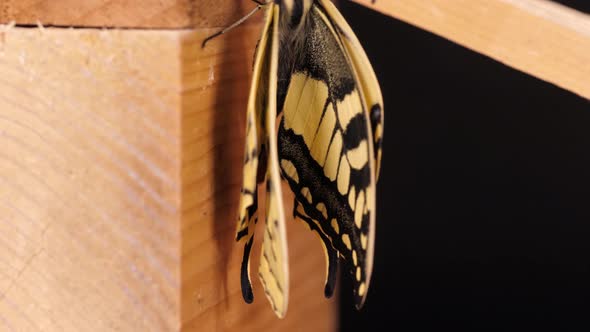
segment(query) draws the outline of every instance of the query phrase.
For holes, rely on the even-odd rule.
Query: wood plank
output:
[[[586,98],[590,98],[590,19],[590,15],[585,14],[547,0],[429,0],[425,1],[399,0],[378,1],[373,5],[370,0],[352,0],[436,34],[495,59],[507,65],[566,89]]]
[[[239,268],[242,248],[233,242],[240,183],[245,105],[253,53],[260,27],[252,24],[213,41],[204,51],[199,42],[214,30],[128,30],[5,28],[0,39],[0,228],[0,330],[31,331],[251,331],[263,329],[293,331],[308,328],[322,332],[336,329],[336,302],[323,299],[324,258],[319,242],[303,225],[289,223],[291,282],[291,299],[286,319],[278,320],[265,299],[259,282],[255,280],[255,302],[251,305],[244,304],[239,289]]]
[[[4,32],[0,55],[0,194],[0,330],[39,331],[171,330],[178,324],[174,314],[179,310],[179,287],[178,244],[182,238],[178,228],[180,193],[178,171],[181,156],[179,90],[178,32],[118,31],[14,28]]]
[[[5,23],[13,21],[20,25],[35,25],[39,20],[43,25],[64,26],[89,27],[151,28],[180,28],[223,27],[228,25],[243,15],[255,5],[252,1],[221,0],[69,0],[1,0],[0,5],[0,23]]]

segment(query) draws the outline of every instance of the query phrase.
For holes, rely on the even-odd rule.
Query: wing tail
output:
[[[245,241],[243,257],[241,268],[241,285],[243,298],[248,303],[253,302],[253,295],[250,274],[250,254],[254,238],[255,225],[258,219],[258,202],[257,197],[258,175],[267,165],[260,160],[263,149],[261,138],[265,136],[262,115],[267,103],[264,92],[268,73],[268,49],[270,25],[271,20],[267,20],[262,32],[254,62],[252,85],[249,96],[246,117],[246,128],[244,162],[242,186],[239,205],[239,214],[236,233],[236,241]]]
[[[325,297],[329,299],[333,295],[337,278],[338,262],[338,251],[334,248],[330,239],[323,231],[319,225],[319,222],[308,216],[304,209],[304,206],[298,203],[297,198],[294,203],[294,208],[293,213],[294,217],[304,221],[310,228],[320,239],[323,247],[326,260],[326,276],[324,292]]]

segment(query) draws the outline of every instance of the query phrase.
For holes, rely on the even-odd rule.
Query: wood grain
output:
[[[247,306],[240,297],[239,270],[242,248],[233,243],[241,168],[245,105],[253,53],[260,27],[251,24],[213,42],[204,50],[198,45],[212,30],[183,31],[5,28],[0,36],[0,225],[0,331],[186,331],[335,330],[336,302],[323,299],[324,258],[319,242],[305,226],[289,222],[289,240],[292,294],[286,320],[277,319],[265,299],[259,282],[254,279],[255,303]],[[251,267],[255,277],[257,264]]]
[[[429,0],[425,1],[399,0],[378,1],[373,5],[370,0],[352,0],[429,31],[502,62],[507,65],[571,91],[590,100],[590,21],[590,16],[547,0]]]
[[[255,6],[254,2],[246,0],[119,0],[1,0],[0,5],[0,23],[14,21],[18,24],[25,25],[36,25],[38,21],[44,25],[90,27],[148,28],[178,28],[225,27],[232,23]]]

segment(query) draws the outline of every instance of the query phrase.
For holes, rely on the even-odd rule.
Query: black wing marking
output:
[[[373,149],[372,129],[370,125],[369,113],[359,87],[355,71],[336,29],[322,8],[316,3],[307,17],[306,36],[301,51],[295,58],[286,93],[278,91],[279,96],[284,95],[283,116],[279,129],[279,156],[283,172],[296,196],[297,203],[302,206],[304,213],[297,215],[319,234],[327,250],[328,265],[327,289],[333,278],[330,271],[335,271],[333,253],[338,253],[346,260],[348,269],[354,280],[357,307],[361,306],[365,298],[372,267],[372,244],[374,224],[375,159]]]

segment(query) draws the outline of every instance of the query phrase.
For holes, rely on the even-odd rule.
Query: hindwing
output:
[[[348,26],[339,15],[334,21],[332,17],[337,11],[329,1],[315,1],[307,17],[304,39],[292,65],[286,94],[279,90],[279,96],[285,95],[282,105],[282,118],[279,128],[279,157],[283,173],[296,197],[294,215],[308,224],[312,230],[317,232],[324,246],[328,264],[325,291],[326,296],[330,296],[334,288],[337,258],[343,256],[354,281],[354,290],[357,307],[362,306],[369,284],[372,267],[375,226],[375,184],[378,166],[375,150],[374,128],[381,126],[381,117],[373,122],[370,114],[372,107],[367,101],[366,93],[381,108],[381,94],[374,75],[364,52]],[[356,68],[368,64],[369,69]]]

